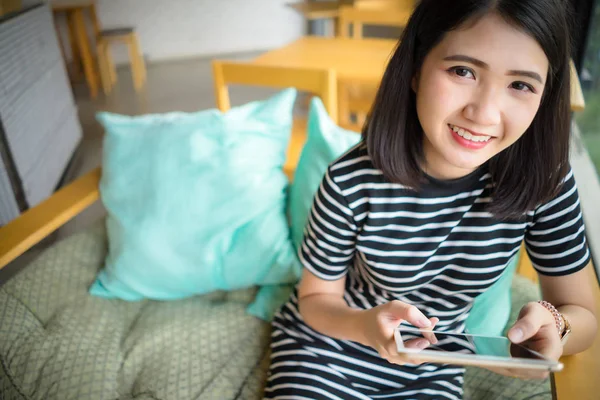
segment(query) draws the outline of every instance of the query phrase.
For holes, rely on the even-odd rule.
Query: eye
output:
[[[475,75],[473,71],[469,68],[461,66],[455,66],[457,67],[453,67],[448,70],[451,74],[464,78],[473,79],[475,78]]]
[[[515,90],[525,92],[529,91],[530,92],[535,93],[533,86],[524,82],[516,81],[518,82],[515,82],[511,83],[510,87]]]

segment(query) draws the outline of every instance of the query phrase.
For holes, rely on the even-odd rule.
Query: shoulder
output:
[[[535,211],[535,214],[546,212],[553,209],[557,210],[564,209],[564,207],[570,204],[579,204],[579,198],[577,186],[574,174],[570,164],[565,175],[556,189],[555,195],[550,199],[538,205]]]
[[[358,184],[383,178],[383,173],[379,170],[375,168],[365,146],[362,141],[342,155],[330,165],[327,171],[328,176],[335,184],[341,188],[347,188]]]

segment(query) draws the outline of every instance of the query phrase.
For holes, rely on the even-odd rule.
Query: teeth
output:
[[[473,135],[467,131],[466,131],[461,128],[451,125],[450,124],[451,129],[455,132],[460,136],[468,140],[475,142],[486,142],[490,140],[492,138],[489,136],[481,136],[477,135],[477,136]]]

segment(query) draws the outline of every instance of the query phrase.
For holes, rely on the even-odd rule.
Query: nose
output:
[[[491,87],[480,87],[473,95],[468,103],[463,110],[464,116],[475,124],[482,126],[490,126],[499,125],[501,121],[501,112],[498,95],[495,89]]]

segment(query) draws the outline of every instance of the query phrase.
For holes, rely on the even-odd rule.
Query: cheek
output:
[[[419,115],[421,122],[427,124],[439,123],[443,120],[447,119],[455,110],[460,101],[460,94],[456,92],[455,88],[445,75],[445,71],[438,72],[429,74],[427,79],[421,80],[417,93],[417,103]]]
[[[514,142],[520,138],[530,126],[539,108],[539,102],[524,103],[516,104],[508,109],[506,115],[506,137],[512,142]]]

